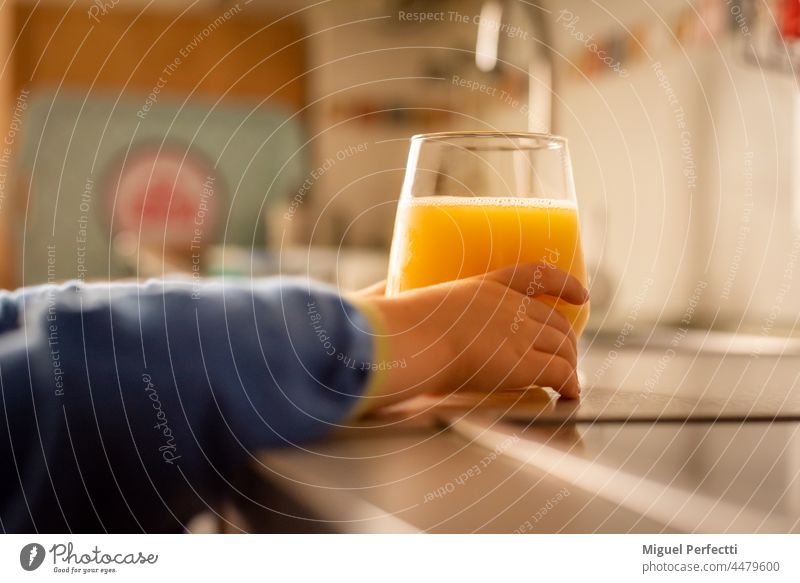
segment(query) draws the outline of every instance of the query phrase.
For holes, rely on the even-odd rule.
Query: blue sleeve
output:
[[[0,525],[5,532],[146,532],[179,530],[192,515],[217,501],[231,487],[231,478],[260,447],[287,446],[321,437],[352,412],[365,389],[373,346],[370,324],[362,313],[331,290],[303,283],[262,280],[235,285],[151,282],[143,285],[122,284],[46,286],[0,296],[0,467]]]

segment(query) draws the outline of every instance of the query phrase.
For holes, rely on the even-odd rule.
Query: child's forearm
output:
[[[18,328],[0,336],[0,369],[3,391],[3,413],[0,417],[0,468],[18,468],[20,479],[7,479],[0,490],[0,519],[9,531],[141,531],[174,530],[226,488],[236,468],[247,462],[258,448],[287,445],[320,437],[347,418],[359,401],[372,372],[353,364],[372,361],[373,335],[363,314],[326,287],[262,281],[237,285],[203,284],[90,285],[83,288],[53,286],[3,299]]]

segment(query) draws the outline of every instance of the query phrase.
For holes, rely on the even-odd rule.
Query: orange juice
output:
[[[568,201],[530,198],[497,198],[432,196],[403,199],[398,206],[387,287],[389,294],[480,274],[509,265],[523,262],[544,263],[557,267],[571,274],[586,286],[586,273],[580,239],[577,207]],[[542,298],[552,304],[569,319],[576,334],[583,332],[589,313],[589,305],[576,306],[551,298]]]

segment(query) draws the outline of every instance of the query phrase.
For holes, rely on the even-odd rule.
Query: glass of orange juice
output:
[[[517,263],[542,263],[559,268],[575,276],[583,285],[587,284],[572,171],[566,140],[558,136],[528,133],[475,132],[444,132],[412,136],[405,177],[397,210],[387,284],[387,294],[395,294],[412,289],[476,275]],[[570,320],[576,336],[584,330],[589,314],[589,305],[575,306],[554,298],[544,297]]]

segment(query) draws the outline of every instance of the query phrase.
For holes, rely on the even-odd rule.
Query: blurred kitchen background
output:
[[[570,140],[593,298],[592,329],[610,334],[654,324],[734,330],[763,336],[792,333],[800,313],[798,254],[800,250],[800,100],[794,66],[800,52],[800,3],[796,0],[672,0],[668,1],[376,0],[372,1],[220,0],[7,0],[0,9],[3,139],[0,161],[1,281],[5,288],[71,279],[143,278],[168,274],[250,276],[286,273],[309,275],[352,289],[383,278],[410,135],[415,133],[462,129],[552,131]]]

